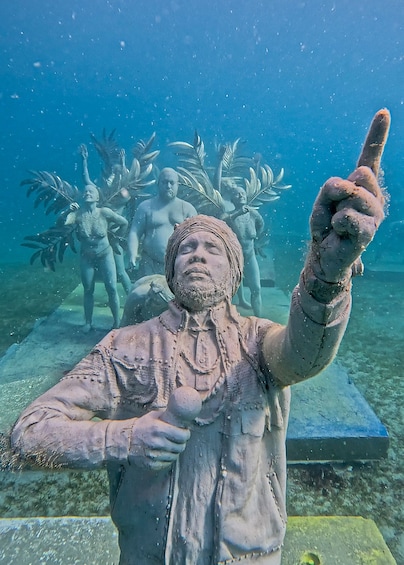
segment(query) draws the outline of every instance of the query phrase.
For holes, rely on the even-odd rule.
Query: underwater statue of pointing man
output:
[[[384,109],[375,116],[356,169],[346,180],[335,177],[326,181],[315,201],[310,221],[312,241],[298,284],[293,292],[288,323],[283,325],[261,318],[240,316],[231,302],[243,276],[243,254],[237,237],[222,220],[200,215],[185,220],[174,231],[168,242],[165,265],[167,282],[175,297],[168,310],[154,319],[112,331],[71,372],[24,411],[12,430],[12,446],[25,458],[43,465],[88,469],[106,468],[109,474],[111,514],[119,533],[120,565],[202,565],[239,563],[266,565],[279,565],[286,526],[285,494],[286,472],[285,438],[289,412],[290,385],[316,375],[334,359],[350,315],[352,275],[361,271],[360,258],[384,217],[384,197],[377,181],[377,170],[389,126],[389,113]]]

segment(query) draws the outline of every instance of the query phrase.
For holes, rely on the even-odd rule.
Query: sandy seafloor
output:
[[[404,255],[397,252],[379,262],[370,249],[364,261],[368,267],[363,278],[354,281],[352,316],[338,356],[348,370],[353,381],[388,430],[391,439],[387,459],[374,462],[347,462],[343,464],[314,464],[289,467],[288,484],[288,515],[358,515],[375,521],[398,564],[404,563],[404,385],[402,377],[404,363],[403,342],[404,329],[403,312]],[[0,517],[84,515],[108,515],[108,482],[104,472],[10,472],[3,457],[0,478]],[[74,260],[58,267],[57,273],[47,273],[38,268],[23,264],[2,265],[0,269],[2,319],[1,317],[0,354],[4,354],[8,347],[23,340],[37,320],[51,313],[78,283],[76,264]],[[301,263],[302,246],[284,240],[275,251],[276,281],[278,287],[289,293],[296,282]],[[264,304],[264,315],[270,316],[270,305]],[[17,399],[1,398],[0,404],[12,402]],[[35,351],[32,351],[32,363],[35,363]],[[15,395],[22,394],[16,386]]]

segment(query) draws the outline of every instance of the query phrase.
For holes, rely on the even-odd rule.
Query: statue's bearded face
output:
[[[179,246],[177,256],[175,260],[173,287],[176,299],[184,306],[191,311],[199,311],[215,305],[227,298],[231,300],[231,279],[230,266],[225,247],[222,240],[211,233],[202,231],[193,233],[184,239]]]
[[[160,197],[168,201],[175,199],[178,193],[179,180],[176,171],[170,168],[166,168],[161,171],[158,182],[158,189]]]

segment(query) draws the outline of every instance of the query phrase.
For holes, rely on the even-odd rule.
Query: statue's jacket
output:
[[[286,526],[285,492],[286,482],[285,437],[289,413],[290,385],[320,372],[333,358],[346,326],[350,307],[350,293],[344,293],[328,305],[316,302],[300,284],[293,293],[288,325],[284,326],[257,317],[241,317],[233,306],[224,303],[210,312],[217,336],[221,369],[217,384],[204,402],[201,414],[191,426],[191,437],[176,464],[165,470],[152,471],[130,463],[130,456],[133,420],[153,410],[164,410],[172,391],[183,384],[182,371],[181,342],[189,320],[189,314],[173,302],[167,311],[152,320],[110,332],[93,351],[56,385],[29,406],[22,415],[13,430],[12,439],[14,446],[27,456],[33,453],[43,461],[75,468],[107,468],[110,482],[111,516],[118,529],[122,565],[178,564],[205,565],[237,562],[241,559],[243,563],[278,564]]]

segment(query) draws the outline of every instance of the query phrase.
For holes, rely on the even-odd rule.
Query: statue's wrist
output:
[[[322,279],[314,270],[311,265],[306,265],[303,270],[301,276],[301,280],[307,292],[317,301],[323,303],[328,303],[332,301],[342,293],[351,291],[351,278],[349,275],[335,282],[329,282]]]
[[[329,258],[324,258],[324,251],[319,243],[313,240],[311,243],[310,249],[307,256],[304,269],[309,273],[307,274],[315,277],[325,283],[332,285],[341,285],[348,284],[353,274],[351,265],[344,267],[342,264],[343,257],[339,257],[340,253],[335,252],[334,256],[331,256],[328,252]]]

